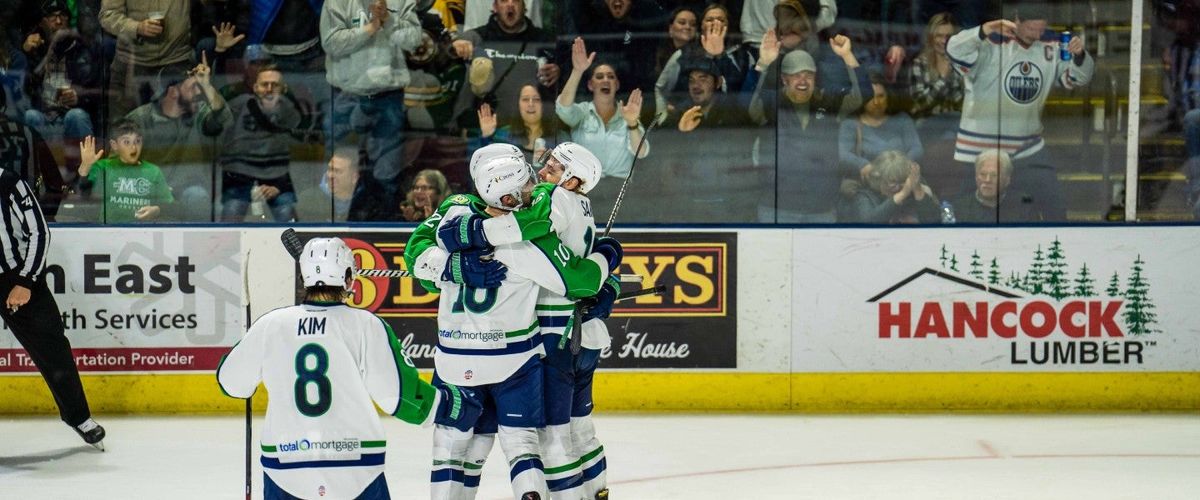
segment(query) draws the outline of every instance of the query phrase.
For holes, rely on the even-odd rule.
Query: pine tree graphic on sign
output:
[[[1066,270],[1067,266],[1061,244],[1057,236],[1049,248],[1047,256],[1047,264],[1044,276],[1045,277],[1044,292],[1057,300],[1062,300],[1070,295],[1069,286],[1069,282],[1066,276]]]
[[[1079,297],[1090,297],[1095,296],[1094,280],[1089,271],[1086,263],[1084,263],[1079,271],[1078,276],[1074,281],[1075,287],[1073,295]]]
[[[991,260],[990,266],[988,274],[988,283],[991,285],[1000,285],[1001,278],[999,266],[998,267],[997,259],[993,257]]]
[[[1036,251],[1034,259],[1026,276],[1024,282],[1024,290],[1036,295],[1045,294],[1044,286],[1045,274],[1045,260],[1043,256],[1043,252],[1039,244]]]
[[[1148,297],[1149,284],[1142,275],[1144,261],[1138,256],[1135,260],[1131,273],[1128,279],[1125,295],[1126,299],[1123,315],[1130,334],[1139,335],[1157,332],[1150,326],[1157,323],[1154,304]]]
[[[981,281],[985,278],[982,271],[982,265],[978,251],[974,251],[971,257],[970,268],[969,275]]]
[[[1108,286],[1106,290],[1106,294],[1111,297],[1122,297],[1123,295],[1120,290],[1120,282],[1118,274],[1116,271],[1114,271]]]
[[[958,271],[957,264],[957,260],[956,255],[952,254],[950,260],[950,269],[957,272]]]
[[[1014,289],[1024,291],[1022,280],[1016,271],[1011,271],[1008,279],[1005,284],[1007,286]]]
[[[947,253],[946,246],[943,244],[941,248],[940,257],[939,259],[941,264],[941,268],[946,268],[947,260]]]

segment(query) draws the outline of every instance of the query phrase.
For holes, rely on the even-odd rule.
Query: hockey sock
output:
[[[537,492],[542,499],[549,498],[539,450],[538,434],[536,429],[531,427],[511,427],[500,425],[498,435],[501,447],[508,461],[512,486],[515,498],[521,498],[526,492]]]
[[[592,498],[600,491],[607,488],[606,461],[603,447],[595,436],[594,425],[590,416],[571,418],[571,428],[572,440],[575,446],[576,454],[580,457],[579,461],[582,472],[585,493],[587,498]]]
[[[431,486],[431,499],[436,500],[460,500],[464,492],[464,483],[465,479],[463,462],[467,455],[467,450],[473,433],[469,431],[462,431],[449,426],[436,425],[434,431],[432,457]]]
[[[582,480],[582,471],[574,453],[574,448],[572,444],[571,427],[568,423],[560,425],[549,425],[538,430],[539,439],[541,444],[545,475],[550,494],[550,498],[554,500],[565,499],[577,499],[583,497]]]
[[[462,500],[473,500],[478,490],[483,467],[492,449],[495,438],[494,432],[487,434],[475,434],[471,439],[466,454],[466,459],[463,463],[464,481]]]

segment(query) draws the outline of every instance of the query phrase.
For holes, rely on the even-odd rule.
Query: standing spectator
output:
[[[302,120],[302,114],[295,101],[284,97],[286,86],[282,72],[275,65],[267,64],[259,67],[253,83],[254,93],[238,95],[228,104],[234,119],[221,137],[221,150],[218,161],[222,169],[222,220],[228,222],[242,222],[252,201],[263,200],[270,206],[274,222],[288,222],[296,219],[295,206],[297,198],[289,171],[291,145],[299,141],[292,135]]]
[[[392,196],[397,190],[397,178],[403,165],[405,111],[404,88],[411,82],[404,51],[418,48],[422,32],[412,1],[390,0],[329,0],[324,3],[321,14],[320,31],[326,56],[327,80],[334,89],[330,139],[331,144],[345,144],[352,131],[364,138],[371,174]],[[396,16],[391,15],[394,7],[397,11]]]
[[[927,149],[926,159],[923,163],[923,176],[936,192],[952,194],[961,188],[964,183],[962,167],[953,161],[955,138],[960,120],[965,90],[963,76],[955,70],[946,50],[947,41],[959,28],[951,14],[944,12],[933,15],[926,28],[923,46],[910,67],[908,82],[908,92],[911,99],[911,114],[917,121],[917,127],[922,143]]]
[[[667,37],[662,40],[656,54],[655,74],[661,74],[668,61],[672,56],[695,38],[697,31],[697,13],[686,7],[677,7],[671,14],[667,30]]]
[[[0,297],[6,297],[0,317],[26,351],[42,375],[59,409],[60,419],[78,433],[85,442],[103,450],[104,429],[92,419],[60,311],[45,281],[45,268],[50,242],[49,230],[33,190],[18,175],[7,169],[0,169],[0,212],[6,215],[0,219],[4,252],[0,264]]]
[[[779,65],[780,84],[774,86],[772,78],[762,79],[751,103],[750,114],[755,121],[769,126],[770,130],[761,136],[760,156],[776,155],[773,162],[763,160],[764,186],[772,190],[760,198],[759,221],[785,223],[830,223],[836,220],[835,207],[840,191],[840,180],[837,149],[839,130],[838,121],[857,111],[862,104],[862,89],[869,86],[865,78],[858,73],[858,62],[852,51],[852,44],[848,38],[838,35],[829,41],[834,53],[841,57],[843,66],[839,71],[852,82],[849,90],[843,94],[819,89],[824,74],[807,51],[796,49],[782,57]],[[781,44],[768,33],[762,45],[759,65],[774,65]]]
[[[400,220],[410,222],[421,222],[434,214],[449,194],[449,186],[445,176],[438,170],[423,170],[417,173],[404,201],[399,203],[400,215]]]
[[[7,98],[4,92],[0,92],[0,170],[10,171],[32,186],[36,195],[40,198],[39,203],[44,206],[47,220],[54,221],[60,204],[67,190],[55,158],[43,138],[33,129],[19,122],[10,120],[6,112]]]
[[[106,158],[103,150],[96,151],[93,137],[86,137],[81,145],[80,186],[85,193],[89,193],[95,185],[99,185],[101,201],[100,223],[124,223],[156,220],[162,212],[162,207],[174,201],[171,191],[158,166],[142,160],[141,156],[143,141],[141,130],[135,122],[124,120],[114,125],[110,147],[115,154],[113,158]]]
[[[92,115],[97,108],[91,90],[95,88],[98,73],[91,50],[79,33],[69,27],[70,13],[64,0],[48,0],[42,6],[42,16],[37,30],[29,35],[25,40],[26,57],[35,63],[26,80],[26,94],[30,96],[31,106],[25,113],[25,123],[41,131],[43,136],[62,140],[66,156],[64,177],[72,181],[79,154],[75,146],[81,138],[93,135]]]
[[[191,2],[174,0],[101,0],[100,22],[103,29],[117,38],[116,55],[112,62],[107,111],[110,122],[124,117],[128,112],[146,101],[146,82],[161,73],[183,73],[192,67]]]
[[[475,149],[496,142],[511,144],[521,149],[530,163],[537,162],[543,157],[544,153],[557,145],[559,141],[558,123],[554,116],[547,112],[537,86],[527,83],[521,90],[518,106],[519,116],[509,119],[506,124],[498,127],[498,119],[486,103],[479,109],[479,119],[481,126],[481,140]]]
[[[1168,81],[1171,86],[1169,107],[1172,121],[1178,120],[1182,122],[1187,156],[1185,171],[1189,183],[1188,196],[1195,218],[1200,219],[1200,31],[1195,27],[1200,20],[1200,0],[1180,0],[1171,2],[1164,2],[1160,7],[1160,17],[1175,38],[1167,51],[1165,61],[1168,71]]]
[[[168,184],[174,188],[180,201],[176,217],[185,221],[214,221],[214,200],[212,195],[215,182],[214,155],[214,139],[233,123],[233,115],[220,94],[211,83],[211,73],[206,56],[202,56],[202,62],[190,71],[176,74],[172,68],[165,68],[157,80],[158,89],[154,100],[130,112],[127,117],[139,126],[145,139],[144,159],[163,168]]]
[[[627,103],[618,102],[616,95],[622,86],[614,65],[606,63],[595,64],[588,79],[587,87],[594,97],[592,102],[574,102],[580,81],[595,59],[596,53],[588,54],[583,40],[576,37],[572,49],[572,71],[556,103],[556,114],[570,130],[571,141],[579,144],[595,154],[600,159],[603,176],[624,179],[630,172],[635,155],[645,157],[650,151],[649,141],[641,142],[645,131],[639,119],[642,103],[641,89],[632,90]],[[610,212],[621,182],[602,183],[589,193],[595,213],[602,214]]]
[[[874,97],[865,103],[861,112],[856,120],[846,120],[841,123],[839,137],[839,157],[845,177],[867,180],[874,163],[868,158],[874,158],[886,151],[898,151],[905,154],[908,159],[914,162],[920,162],[923,154],[923,147],[911,118],[904,112],[895,110],[890,106],[883,76],[873,73],[870,78],[873,89]]]
[[[751,47],[753,56],[757,58],[762,38],[770,28],[775,27],[777,22],[774,10],[780,0],[745,0],[740,21],[740,30],[747,45]],[[803,7],[805,12],[817,12],[816,16],[810,19],[814,32],[819,32],[833,25],[838,17],[838,7],[835,0],[821,0],[817,1],[807,0]]]
[[[1016,163],[1017,172],[1014,178],[1022,182],[1017,187],[1030,193],[1049,221],[1061,221],[1066,219],[1065,197],[1053,168],[1034,168],[1034,155],[1044,147],[1041,114],[1054,83],[1070,90],[1085,85],[1092,79],[1096,61],[1086,53],[1082,38],[1073,35],[1066,48],[1071,60],[1063,61],[1058,55],[1062,49],[1058,34],[1047,29],[1047,16],[1040,5],[1022,2],[1015,6],[1016,21],[997,19],[954,35],[948,42],[947,51],[956,68],[965,77],[966,89],[963,111],[956,143],[955,161],[972,163],[979,152],[994,148],[1010,154]]]
[[[1013,165],[1010,155],[992,148],[977,155],[974,168],[975,190],[963,193],[952,199],[951,204],[956,221],[960,223],[996,223],[1035,222],[1041,220],[1040,215],[1034,207],[1028,195],[1013,189],[1009,189],[1013,174]]]
[[[0,92],[7,103],[12,103],[3,110],[8,119],[22,120],[25,105],[24,86],[25,75],[27,71],[27,60],[17,44],[10,40],[7,19],[2,19],[0,23]]]
[[[491,63],[483,66],[488,69],[486,82],[479,86],[483,92],[495,96],[487,100],[495,103],[494,110],[501,120],[506,121],[517,117],[520,111],[513,105],[519,102],[521,87],[528,82],[536,80],[543,91],[551,94],[556,87],[560,76],[560,69],[553,59],[554,35],[534,26],[526,15],[524,2],[520,0],[493,0],[494,14],[484,26],[467,32],[454,42],[454,47],[459,56],[472,62],[472,68],[479,67],[474,58],[487,58]]]
[[[867,185],[857,191],[849,207],[839,218],[841,222],[854,222],[876,224],[933,224],[940,221],[939,204],[931,189],[921,182],[920,167],[899,151],[885,151],[874,159],[867,180]]]

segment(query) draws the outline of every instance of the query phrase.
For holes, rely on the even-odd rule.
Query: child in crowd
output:
[[[95,150],[95,139],[88,135],[81,144],[81,162],[78,174],[81,179],[81,187],[86,193],[99,183],[102,198],[101,223],[121,223],[154,220],[161,215],[163,205],[174,202],[174,198],[159,167],[141,159],[143,137],[140,127],[132,121],[122,120],[114,126],[110,147],[117,155],[108,158],[104,157],[105,150]]]

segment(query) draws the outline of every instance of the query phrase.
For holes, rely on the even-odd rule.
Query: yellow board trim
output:
[[[810,374],[655,372],[600,372],[595,381],[596,408],[600,411],[675,412],[679,411],[835,413],[1012,412],[1200,411],[1200,372],[1115,373],[870,373]],[[213,375],[207,374],[167,375],[89,375],[82,378],[91,408],[94,413],[235,414],[244,411],[243,401],[222,395]],[[39,376],[0,376],[0,414],[57,414],[54,402]],[[260,389],[253,405],[261,413],[266,407],[265,391]]]

